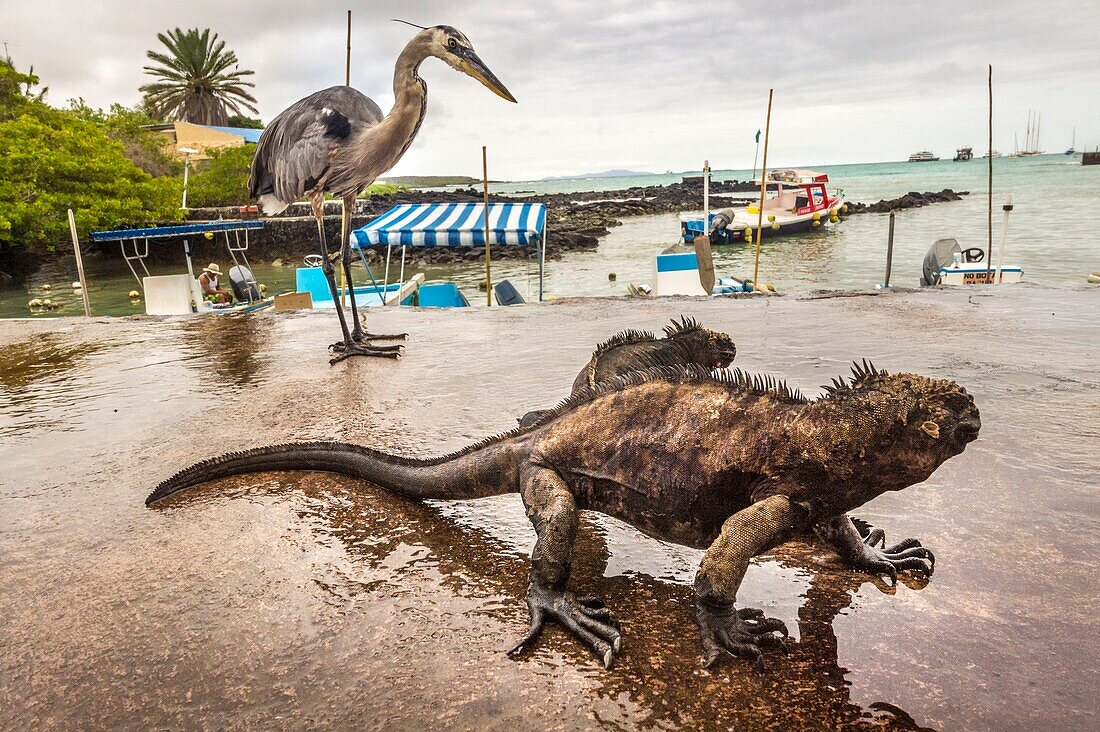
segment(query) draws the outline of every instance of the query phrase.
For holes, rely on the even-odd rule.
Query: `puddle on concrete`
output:
[[[372,328],[411,332],[407,355],[400,363],[357,362],[329,368],[325,348],[337,330],[331,313],[218,318],[0,324],[0,617],[0,727],[422,728],[694,728],[1085,729],[1096,727],[1096,452],[1100,439],[1097,291],[1027,287],[991,293],[926,292],[864,297],[735,301],[579,301],[504,310],[372,313]],[[983,436],[921,486],[878,498],[858,512],[894,537],[917,536],[938,553],[933,580],[890,587],[842,569],[824,547],[793,542],[752,566],[739,599],[785,621],[792,631],[791,656],[769,655],[764,677],[732,658],[713,672],[702,671],[689,591],[699,552],[657,542],[610,518],[585,516],[572,581],[578,591],[602,596],[623,620],[626,653],[609,673],[556,627],[523,659],[503,655],[527,625],[523,601],[532,532],[516,495],[465,503],[412,503],[350,480],[323,474],[263,474],[214,483],[147,510],[142,502],[152,485],[183,465],[216,452],[292,439],[337,438],[407,454],[438,454],[513,425],[516,415],[560,399],[594,343],[623,327],[655,328],[684,312],[735,336],[742,368],[781,374],[810,394],[857,357],[871,356],[879,366],[958,379],[974,394],[983,414]]]

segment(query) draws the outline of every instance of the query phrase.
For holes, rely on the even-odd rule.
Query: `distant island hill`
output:
[[[477,186],[482,184],[482,179],[467,176],[454,175],[450,176],[401,176],[387,177],[378,181],[391,185],[409,188],[428,188],[452,186]],[[599,172],[573,175],[550,176],[538,180],[554,180],[625,177],[652,174],[644,171],[636,171],[620,169]],[[490,180],[489,183],[502,183],[508,181]]]

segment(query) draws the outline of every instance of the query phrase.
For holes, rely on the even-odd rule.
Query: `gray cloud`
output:
[[[1075,2],[925,2],[699,3],[656,0],[467,2],[375,2],[355,7],[352,81],[387,109],[392,102],[392,63],[413,30],[387,20],[396,16],[424,24],[447,23],[462,29],[521,103],[508,105],[473,81],[430,59],[421,70],[429,85],[429,113],[418,139],[395,173],[475,173],[480,171],[480,144],[489,144],[493,177],[521,178],[620,167],[679,170],[698,167],[704,157],[721,168],[751,166],[753,133],[763,123],[768,87],[775,87],[772,158],[780,164],[852,162],[900,158],[925,146],[944,154],[961,144],[982,145],[985,121],[985,63],[994,63],[997,101],[997,148],[1011,150],[1013,129],[1022,129],[1029,107],[1043,110],[1043,145],[1052,151],[1066,145],[1074,125],[1079,144],[1100,144],[1100,96],[1093,82],[1100,55],[1092,37],[1100,22],[1100,5]],[[20,65],[34,64],[56,103],[78,96],[97,106],[137,102],[145,50],[155,45],[155,33],[171,27],[211,26],[237,53],[243,66],[254,69],[261,114],[268,119],[306,93],[344,81],[344,2],[164,2],[124,3],[48,0],[30,3],[6,1],[0,38]]]

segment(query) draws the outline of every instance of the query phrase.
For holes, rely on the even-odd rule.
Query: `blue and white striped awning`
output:
[[[351,233],[350,244],[355,247],[376,245],[455,246],[485,246],[484,203],[441,203],[436,204],[403,204],[395,206],[384,214]],[[489,205],[489,230],[491,242],[495,245],[529,246],[541,239],[546,223],[546,208],[544,204],[532,203],[500,203]]]

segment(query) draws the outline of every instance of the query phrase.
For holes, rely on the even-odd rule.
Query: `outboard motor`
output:
[[[498,304],[504,306],[523,304],[525,301],[523,297],[509,280],[505,279],[495,285],[494,290],[495,298]]]
[[[262,299],[259,287],[251,271],[246,267],[239,265],[232,266],[228,273],[230,282],[234,295],[238,300],[251,302],[255,302]]]
[[[710,232],[724,231],[734,218],[734,210],[731,208],[726,208],[715,211],[711,215],[710,228]]]
[[[923,270],[920,282],[921,286],[933,286],[939,284],[940,280],[939,270],[943,267],[952,263],[956,253],[961,254],[962,250],[956,239],[952,238],[938,239],[927,253],[923,263]]]

